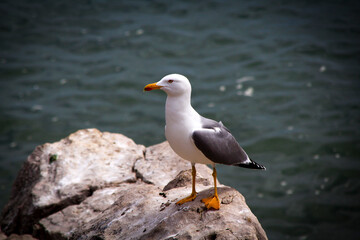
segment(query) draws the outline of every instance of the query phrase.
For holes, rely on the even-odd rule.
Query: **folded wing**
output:
[[[202,120],[203,128],[193,132],[192,137],[194,142],[196,146],[207,158],[216,163],[229,165],[233,165],[247,168],[260,169],[265,169],[265,167],[251,160],[235,139],[230,132],[221,122],[217,122],[213,120],[204,118]]]

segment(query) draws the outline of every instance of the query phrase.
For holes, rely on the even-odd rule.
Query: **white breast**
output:
[[[204,156],[200,150],[196,147],[192,139],[192,134],[195,129],[201,128],[200,115],[191,107],[181,111],[178,111],[175,107],[170,108],[166,108],[166,117],[165,136],[171,147],[179,156],[193,163],[211,164],[212,162]]]

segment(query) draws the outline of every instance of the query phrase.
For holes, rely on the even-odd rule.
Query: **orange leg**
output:
[[[216,183],[217,174],[215,166],[215,163],[213,166],[213,175],[212,173],[214,180],[214,196],[207,198],[205,198],[201,200],[205,205],[207,209],[212,209],[210,208],[217,210],[220,208],[220,203],[217,191],[217,181]]]
[[[192,191],[191,195],[183,199],[179,200],[176,204],[180,205],[190,201],[193,201],[196,197],[197,194],[195,188],[196,174],[196,170],[195,165],[196,164],[192,163]]]

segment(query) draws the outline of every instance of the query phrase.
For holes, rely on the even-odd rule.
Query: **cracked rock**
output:
[[[1,221],[1,230],[7,234],[14,233],[32,233],[34,224],[39,220],[70,205],[79,203],[91,195],[94,190],[109,185],[118,183],[136,181],[132,168],[136,160],[143,157],[144,147],[136,144],[130,139],[120,134],[103,133],[95,129],[88,129],[75,132],[63,140],[51,144],[47,143],[37,147],[24,164],[15,181],[9,203],[4,208]]]
[[[213,192],[212,171],[205,165],[197,164],[197,186],[198,196],[194,201],[178,206],[175,202],[191,193],[191,182],[190,163],[180,158],[174,153],[166,142],[146,148],[136,144],[130,139],[120,134],[101,132],[95,129],[86,129],[77,131],[59,142],[38,146],[25,162],[14,184],[11,198],[3,210],[1,218],[1,229],[6,235],[17,234],[29,234],[38,239],[241,239],[267,239],[266,235],[257,219],[246,204],[243,196],[234,189],[219,184],[218,192],[222,202],[220,211],[210,211],[205,209],[201,199],[210,196]]]

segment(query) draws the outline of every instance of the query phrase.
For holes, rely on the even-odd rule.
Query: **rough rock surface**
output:
[[[213,182],[210,169],[204,165],[197,165],[197,186],[198,196],[195,201],[177,206],[176,201],[190,194],[191,190],[191,181],[190,164],[176,155],[166,142],[146,148],[135,143],[124,135],[102,132],[95,129],[81,130],[58,142],[37,147],[24,164],[14,184],[11,199],[3,210],[1,218],[1,231],[8,235],[13,234],[29,234],[36,238],[45,239],[267,239],[266,235],[257,219],[246,204],[243,196],[234,189],[222,185],[218,188],[221,205],[220,211],[206,210],[200,200],[213,194]],[[20,235],[15,239],[21,239]]]

